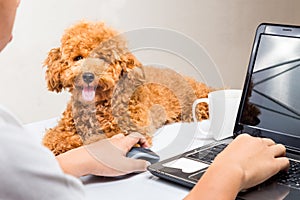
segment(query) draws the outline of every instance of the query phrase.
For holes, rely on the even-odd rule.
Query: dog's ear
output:
[[[124,55],[122,55],[121,60],[121,65],[123,72],[127,72],[132,69],[136,67],[141,67],[142,65],[132,53],[129,52]]]
[[[50,91],[61,92],[62,88],[63,88],[60,76],[61,70],[62,69],[61,65],[63,64],[61,58],[61,53],[60,48],[54,48],[49,51],[48,56],[44,62],[44,66],[48,67],[47,68],[46,73],[45,79],[46,78],[48,88]]]

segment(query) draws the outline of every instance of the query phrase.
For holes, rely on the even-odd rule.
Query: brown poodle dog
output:
[[[206,97],[211,88],[190,78],[182,76],[171,69],[148,67],[142,65],[127,48],[125,40],[115,31],[99,22],[81,22],[66,30],[61,40],[61,46],[50,51],[45,61],[47,85],[50,91],[60,92],[64,89],[68,90],[72,96],[62,117],[57,126],[48,130],[42,142],[56,155],[86,144],[121,133],[126,134],[133,132],[138,132],[144,135],[151,144],[151,135],[163,125],[180,121],[187,122],[192,121],[191,105],[195,99]],[[208,117],[207,105],[200,104],[198,108],[198,119],[204,119]]]

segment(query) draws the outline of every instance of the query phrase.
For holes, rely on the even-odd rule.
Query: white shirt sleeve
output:
[[[84,199],[83,185],[80,180],[70,175],[65,174],[60,167],[55,157],[52,152],[40,144],[39,140],[30,133],[26,132],[22,127],[16,125],[15,122],[11,123],[7,123],[4,119],[5,123],[1,123],[1,118],[7,119],[7,117],[3,117],[4,112],[0,113],[0,195],[0,199],[11,200],[69,200],[79,200]]]

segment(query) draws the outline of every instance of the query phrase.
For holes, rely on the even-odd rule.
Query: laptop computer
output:
[[[300,27],[287,25],[269,24],[264,23],[258,26],[256,33],[245,80],[240,104],[235,124],[233,136],[192,150],[151,165],[147,169],[154,175],[167,180],[189,187],[193,187],[202,176],[217,154],[223,150],[236,136],[242,133],[248,133],[254,136],[266,137],[274,140],[278,143],[284,144],[287,148],[287,156],[290,160],[290,167],[288,172],[281,172],[262,184],[244,192],[239,192],[238,199],[299,199],[300,195],[300,97],[300,82],[298,81],[300,76]],[[169,164],[175,161],[181,161],[181,159],[190,160],[190,165],[198,165],[197,171],[185,171]]]

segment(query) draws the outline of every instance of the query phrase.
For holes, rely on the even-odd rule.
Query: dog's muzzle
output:
[[[93,82],[95,78],[94,74],[89,72],[85,72],[82,76],[83,81],[87,84],[83,87],[82,92],[82,96],[85,101],[92,101],[95,97],[95,87],[89,84]]]
[[[92,82],[93,82],[93,81],[95,77],[93,73],[87,72],[85,73],[83,73],[82,77],[84,82],[88,84]]]

